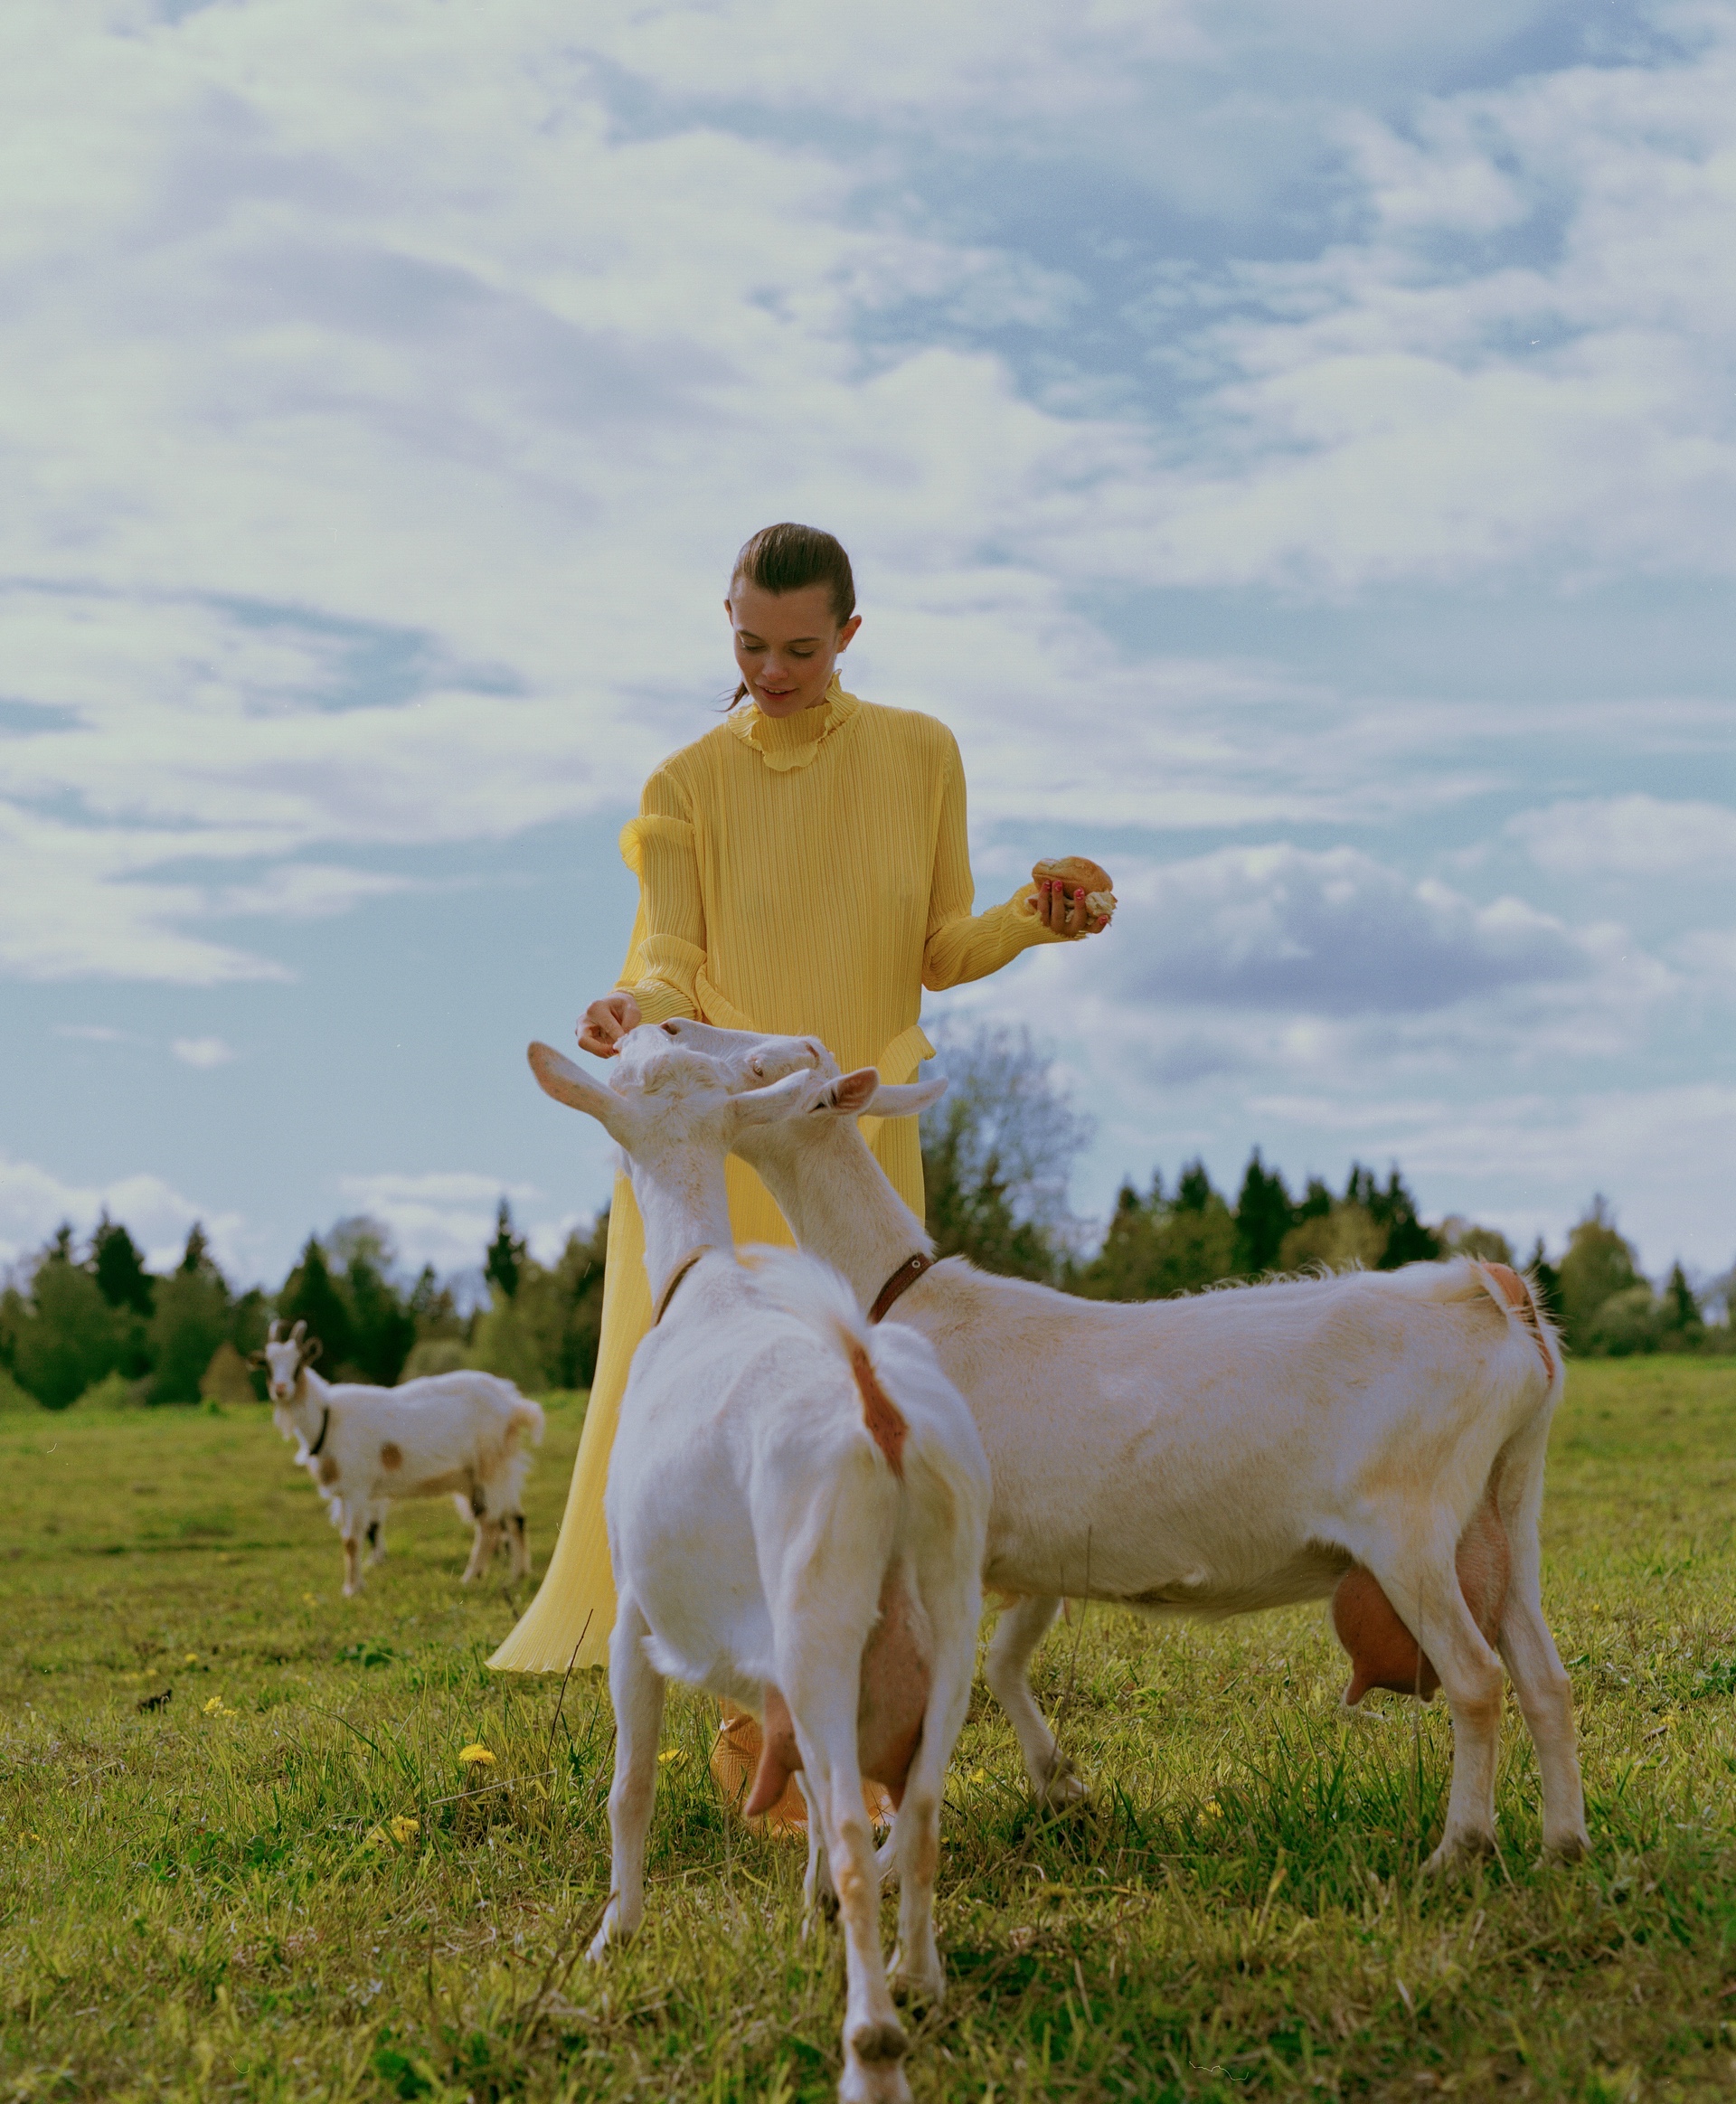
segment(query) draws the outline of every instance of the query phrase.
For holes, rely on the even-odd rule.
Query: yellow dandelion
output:
[[[1222,1807],[1218,1800],[1212,1798],[1206,1800],[1203,1808],[1203,1816],[1208,1819],[1214,1819],[1222,1816]]]
[[[390,1822],[390,1830],[392,1837],[400,1845],[406,1845],[420,1834],[420,1821],[409,1816],[401,1815],[393,1817]]]
[[[200,1655],[195,1652],[190,1652],[184,1657],[184,1664],[190,1665],[198,1662]]]
[[[481,1742],[467,1744],[461,1750],[458,1757],[460,1764],[468,1767],[495,1765],[496,1756]]]
[[[986,1783],[988,1778],[986,1771],[983,1768],[979,1767],[972,1770],[969,1778],[973,1784]]]
[[[659,1766],[673,1766],[679,1765],[684,1758],[682,1749],[672,1748],[660,1752],[657,1758]]]
[[[212,1696],[203,1706],[203,1714],[216,1716],[233,1715],[237,1713],[234,1710],[226,1707],[221,1694]]]

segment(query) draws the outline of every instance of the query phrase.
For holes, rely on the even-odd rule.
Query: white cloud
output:
[[[1264,1009],[1306,1014],[1426,1014],[1503,989],[1583,977],[1589,958],[1560,922],[1510,897],[1480,907],[1436,882],[1410,880],[1354,848],[1311,852],[1286,844],[1227,849],[1195,860],[1162,865],[1121,884],[1119,980],[1126,997],[1168,1005]]]
[[[380,1221],[388,1228],[401,1264],[414,1269],[431,1262],[440,1273],[475,1271],[496,1231],[496,1207],[504,1196],[512,1206],[517,1229],[526,1233],[533,1253],[542,1260],[553,1260],[572,1228],[588,1223],[585,1215],[555,1212],[537,1186],[467,1172],[386,1173],[343,1177],[339,1185],[354,1210]]]
[[[1271,728],[1307,696],[1270,668],[1117,652],[1068,595],[1082,584],[1458,574],[1543,552],[1717,566],[1729,481],[1724,272],[1704,267],[1728,231],[1729,48],[1707,29],[1689,59],[1561,71],[1505,89],[1383,99],[1526,14],[1409,8],[1349,36],[1340,7],[961,7],[910,41],[903,7],[598,7],[580,24],[542,0],[468,14],[400,0],[363,17],[320,0],[259,0],[166,22],[26,6],[3,116],[21,207],[0,231],[12,504],[0,540],[5,661],[41,727],[0,741],[0,964],[25,976],[127,975],[201,984],[281,973],[269,955],[212,939],[212,915],[337,913],[402,880],[318,859],[335,845],[493,838],[626,797],[724,681],[714,602],[726,552],[769,512],[821,513],[846,530],[874,596],[859,656],[878,688],[947,714],[970,741],[978,811],[1194,826],[1252,824],[1466,793],[1480,769],[1399,781],[1355,712],[1315,707],[1303,731]],[[1275,167],[1330,137],[1368,230],[1301,261],[1195,270],[1160,314],[1162,351],[1192,373],[1178,408],[1131,339],[1116,416],[1055,414],[983,338],[990,307],[1066,354],[1085,291],[1000,232],[970,239],[919,200],[932,110],[942,106],[961,166],[1085,156],[1104,180],[1195,207],[1288,126]],[[910,303],[956,296],[988,302],[965,341],[929,341]],[[1531,223],[1547,203],[1561,233],[1524,264],[1474,246]],[[1054,699],[1084,693],[1098,736],[1057,743]],[[788,118],[847,109],[874,144]]]
[[[1553,874],[1578,877],[1685,877],[1704,884],[1736,875],[1736,807],[1704,801],[1670,800],[1637,794],[1620,797],[1561,801],[1541,810],[1520,814],[1509,822],[1507,831],[1524,845],[1536,864]]]
[[[172,1051],[175,1057],[183,1063],[200,1070],[207,1070],[229,1063],[236,1057],[235,1052],[222,1038],[215,1036],[203,1036],[194,1038],[178,1038],[173,1041]]]
[[[1153,1075],[1169,1090],[1405,1080],[1630,1053],[1687,970],[1723,984],[1715,932],[1653,945],[1427,885],[1405,831],[1484,796],[1598,802],[1575,770],[1589,751],[1717,748],[1718,702],[1464,700],[1389,698],[1364,663],[1338,679],[1160,627],[1194,585],[1341,599],[1382,580],[1512,580],[1544,597],[1596,582],[1731,571],[1732,42],[1727,13],[1641,10],[1643,60],[1602,56],[1470,91],[1430,83],[1499,71],[1507,38],[1573,27],[1538,0],[1439,5],[1024,0],[916,14],[907,0],[495,5],[261,0],[165,18],[144,0],[80,10],[21,0],[0,84],[0,359],[8,495],[0,535],[0,971],[213,986],[285,977],[273,924],[346,911],[429,878],[429,854],[621,804],[728,684],[717,600],[728,551],[768,516],[818,516],[853,546],[870,616],[850,665],[861,691],[944,715],[967,748],[974,812],[1061,850],[1066,826],[1310,834],[1262,876],[1235,849],[1156,877],[1115,938],[1164,1003],[1084,985],[1077,958],[1024,967],[1014,1003],[1065,997],[1133,1049],[1099,1083],[1146,1116]],[[488,1194],[392,1191],[406,1249],[471,1263]],[[1667,855],[1667,826],[1618,797],[1599,806],[1609,855]],[[1570,875],[1574,826],[1544,811],[1519,836],[1544,874]],[[1384,827],[1380,854],[1331,866],[1321,839]],[[1146,645],[1116,609],[1163,586]]]
[[[199,1206],[158,1176],[141,1173],[119,1177],[100,1184],[71,1184],[36,1164],[0,1156],[0,1265],[12,1265],[42,1246],[64,1221],[72,1223],[81,1241],[93,1230],[102,1212],[125,1224],[154,1269],[166,1269],[180,1259],[190,1226],[200,1221],[221,1260],[232,1269],[244,1266],[248,1240],[242,1217],[231,1212]]]

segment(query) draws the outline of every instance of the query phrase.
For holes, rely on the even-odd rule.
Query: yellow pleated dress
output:
[[[640,903],[622,981],[648,1024],[689,1015],[725,1027],[820,1037],[846,1071],[873,1063],[889,1082],[906,1082],[932,1049],[918,1025],[923,988],[946,988],[991,973],[1030,947],[1060,939],[1022,908],[1029,880],[1008,901],[973,916],[963,769],[953,735],[935,718],[861,702],[834,680],[823,702],[792,718],[769,719],[748,703],[665,763],[645,786],[639,816],[622,830],[621,854],[640,879]],[[617,1175],[612,1198],[599,1359],[562,1524],[538,1595],[489,1663],[495,1669],[545,1673],[606,1664],[616,1604],[602,1506],[609,1459],[632,1355],[651,1321],[640,1222],[626,1175]],[[896,1189],[920,1218],[924,1199],[917,1120],[863,1119],[863,1131]],[[759,1177],[733,1157],[728,1165],[731,1223],[737,1243],[789,1244],[788,1229]]]

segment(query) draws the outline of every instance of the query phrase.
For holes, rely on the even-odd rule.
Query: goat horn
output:
[[[279,1318],[273,1318],[269,1327],[267,1343],[276,1344],[280,1341],[279,1335],[280,1322]]]
[[[307,1333],[307,1324],[305,1319],[297,1322],[291,1334],[290,1341],[299,1345]]]

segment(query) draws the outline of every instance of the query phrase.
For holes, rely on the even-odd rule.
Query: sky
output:
[[[545,1251],[608,1196],[601,1135],[539,1096],[523,1061],[618,975],[634,898],[615,844],[650,768],[709,727],[734,680],[721,600],[738,543],[779,517],[826,525],[852,550],[864,623],[846,662],[853,692],[943,717],[964,750],[980,903],[1005,897],[1035,855],[1085,852],[1109,867],[1123,905],[1102,939],[1043,952],[930,1005],[933,1019],[1028,1024],[1095,1129],[1072,1203],[1101,1217],[1118,1182],[1200,1156],[1231,1187],[1254,1145],[1292,1179],[1400,1163],[1429,1218],[1458,1212],[1554,1247],[1599,1192],[1648,1267],[1722,1271],[1736,1254],[1736,8],[1730,5],[1307,0],[11,0],[0,43],[0,1263],[107,1208],[164,1261],[199,1217],[238,1278],[278,1279],[307,1234],[361,1211],[385,1222],[406,1264],[474,1266],[503,1192]]]

